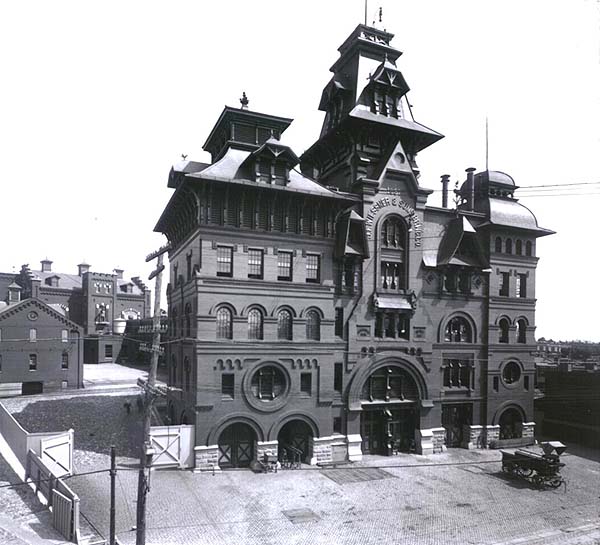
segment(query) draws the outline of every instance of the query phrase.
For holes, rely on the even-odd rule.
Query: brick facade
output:
[[[455,210],[447,208],[449,176],[442,176],[444,207],[426,206],[431,191],[419,184],[418,152],[441,139],[442,135],[411,119],[405,95],[408,88],[396,63],[401,53],[390,45],[392,34],[360,24],[343,45],[319,104],[326,116],[320,138],[299,158],[279,139],[292,120],[226,106],[204,145],[212,162],[185,161],[172,168],[167,185],[175,190],[156,227],[170,241],[169,340],[165,357],[173,390],[168,400],[172,423],[195,423],[197,445],[218,445],[221,467],[249,465],[248,444],[259,457],[265,444],[281,453],[299,450],[305,463],[331,463],[336,456],[358,461],[364,453],[390,455],[396,452],[434,453],[448,446],[479,447],[497,430],[497,440],[530,433],[526,424],[533,416],[536,238],[553,233],[538,226],[534,215],[515,200],[516,182],[503,172],[467,170]]]

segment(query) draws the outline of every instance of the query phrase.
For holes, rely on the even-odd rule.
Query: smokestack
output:
[[[51,266],[53,262],[51,260],[45,259],[43,260],[41,260],[41,271],[44,272],[51,272]]]
[[[123,278],[123,274],[124,270],[119,268],[115,268],[113,271],[119,280]]]
[[[476,169],[472,167],[466,169],[467,175],[467,180],[468,202],[468,210],[474,210],[475,204],[475,191],[474,174],[473,174]]]
[[[442,190],[442,207],[447,209],[448,205],[448,187],[450,176],[450,175],[445,174],[441,176]]]

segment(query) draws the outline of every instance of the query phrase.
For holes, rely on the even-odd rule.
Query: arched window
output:
[[[286,309],[279,311],[277,318],[278,318],[277,328],[279,340],[292,340],[293,337],[292,332],[292,325],[293,325],[291,312]]]
[[[172,337],[175,338],[177,337],[177,321],[178,315],[177,310],[175,307],[172,312]]]
[[[502,241],[501,237],[496,237],[495,242],[495,252],[500,253],[502,252]]]
[[[506,253],[508,254],[512,254],[513,249],[512,246],[512,240],[511,238],[507,238],[506,241]]]
[[[185,383],[185,387],[186,391],[189,391],[190,387],[191,365],[188,357],[185,357],[184,361]]]
[[[531,241],[527,241],[526,244],[526,255],[528,256],[532,256],[533,254],[532,247],[532,243]]]
[[[398,217],[392,217],[384,221],[381,231],[381,247],[384,248],[405,249],[406,245],[406,227],[404,221]]]
[[[263,316],[262,312],[258,309],[254,308],[248,312],[248,338],[252,340],[263,340]]]
[[[217,312],[216,316],[217,330],[217,338],[222,339],[232,339],[232,315],[231,310],[226,307],[221,307]]]
[[[522,242],[519,238],[519,240],[517,240],[515,245],[516,251],[516,255],[522,255],[522,250],[523,250],[522,246]]]
[[[306,339],[311,340],[320,341],[320,323],[321,321],[319,313],[315,310],[311,310],[307,313],[306,326]]]
[[[185,336],[189,338],[190,336],[191,338],[191,306],[188,302],[185,307],[185,332],[186,330]]]
[[[460,342],[471,343],[473,338],[473,334],[471,326],[465,318],[460,316],[456,316],[449,321],[445,330],[445,342]]]
[[[510,324],[508,319],[504,318],[502,318],[499,322],[500,333],[499,338],[499,342],[502,343],[509,343],[509,330]]]
[[[516,324],[516,337],[517,343],[520,343],[525,344],[526,342],[526,334],[527,324],[525,320],[523,319],[519,319]]]
[[[177,364],[176,360],[175,355],[171,355],[171,383],[174,387],[175,386],[177,381]]]

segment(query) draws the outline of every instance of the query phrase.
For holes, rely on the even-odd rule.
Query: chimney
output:
[[[466,169],[467,175],[467,189],[468,193],[467,202],[469,210],[474,210],[475,204],[475,189],[474,174],[473,174],[476,169],[472,167]]]
[[[442,190],[442,207],[447,209],[448,205],[448,186],[450,177],[451,176],[446,174],[441,176]]]
[[[81,263],[77,265],[78,267],[78,275],[81,277],[90,270],[90,265],[85,263]]]
[[[51,272],[51,266],[53,262],[51,260],[45,259],[41,261],[41,271],[44,272]]]
[[[117,277],[117,279],[121,279],[123,278],[123,274],[124,270],[119,268],[114,268],[113,271]]]

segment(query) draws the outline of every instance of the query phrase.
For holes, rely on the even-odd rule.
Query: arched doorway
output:
[[[242,423],[236,423],[225,428],[219,437],[218,443],[219,451],[219,466],[223,468],[234,467],[248,467],[253,459],[254,453],[254,447],[256,440],[256,433],[248,424]]]
[[[296,455],[300,456],[300,461],[306,463],[310,462],[309,458],[310,438],[314,435],[311,427],[305,422],[296,418],[286,423],[281,429],[277,437],[278,443],[279,460],[293,461]]]
[[[521,438],[522,436],[523,419],[520,411],[515,408],[507,408],[501,415],[498,422],[500,427],[499,435],[499,439],[512,439]]]
[[[414,380],[406,370],[398,366],[390,365],[378,369],[369,376],[363,386],[361,394],[361,426],[362,448],[363,454],[391,455],[395,452],[407,452],[415,450],[415,428],[418,422],[418,412],[419,390]]]

